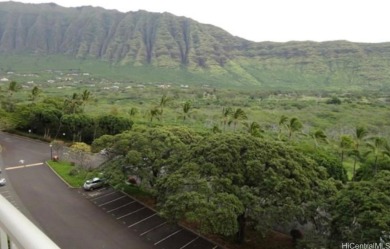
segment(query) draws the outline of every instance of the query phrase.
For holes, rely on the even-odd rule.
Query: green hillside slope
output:
[[[144,11],[123,13],[116,11],[90,7],[64,8],[54,4],[25,4],[13,2],[0,2],[0,53],[3,58],[0,63],[0,73],[9,69],[40,70],[47,68],[65,69],[69,67],[83,69],[102,75],[140,81],[210,84],[217,85],[258,87],[280,89],[349,89],[353,90],[370,89],[381,90],[389,88],[390,76],[388,68],[390,61],[390,43],[374,44],[362,44],[339,41],[319,43],[313,42],[295,42],[281,43],[263,42],[257,43],[233,36],[218,27],[199,23],[188,18],[175,16],[168,13],[152,13]]]

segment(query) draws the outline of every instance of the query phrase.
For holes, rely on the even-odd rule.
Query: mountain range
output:
[[[196,83],[232,86],[281,89],[307,89],[357,90],[372,89],[379,90],[388,89],[390,85],[390,43],[381,43],[373,44],[342,41],[322,42],[253,42],[234,36],[215,26],[200,23],[189,18],[176,16],[169,13],[155,13],[143,11],[122,13],[118,11],[88,6],[73,8],[64,8],[53,3],[45,4],[26,4],[15,2],[0,2],[0,55],[4,58],[11,58],[0,62],[0,68],[17,68],[12,57],[24,58],[40,58],[38,64],[62,67],[62,63],[44,62],[44,58],[66,58],[70,62],[78,62],[77,66],[82,68],[84,64],[101,63],[108,65],[112,68],[128,71],[129,75],[123,74],[129,79],[135,77],[137,81],[157,81],[179,83]],[[252,32],[262,32],[260,28]]]

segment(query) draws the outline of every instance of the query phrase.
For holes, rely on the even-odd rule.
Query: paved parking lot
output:
[[[91,201],[99,208],[104,211],[114,219],[128,228],[133,233],[148,241],[159,249],[213,249],[222,248],[218,246],[180,226],[169,224],[155,212],[124,193],[108,188],[105,188],[89,192],[81,190],[78,192]]]

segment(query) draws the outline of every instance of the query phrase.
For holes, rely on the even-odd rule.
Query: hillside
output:
[[[166,81],[176,83],[192,83],[234,86],[249,86],[279,89],[325,89],[338,90],[347,88],[352,90],[371,89],[389,89],[390,73],[387,69],[390,63],[390,43],[374,44],[363,44],[340,41],[319,43],[313,42],[293,42],[283,43],[263,42],[257,43],[233,36],[218,27],[199,23],[188,18],[175,16],[168,13],[153,13],[142,11],[124,13],[92,7],[65,8],[54,4],[25,4],[13,2],[0,2],[0,53],[4,59],[0,63],[0,73],[9,69],[28,68],[31,64],[31,70],[48,67],[62,69],[66,67],[85,68],[98,68],[94,63],[104,64],[123,78],[139,81]],[[44,58],[59,58],[57,63]],[[98,74],[104,71],[99,69],[92,73]]]

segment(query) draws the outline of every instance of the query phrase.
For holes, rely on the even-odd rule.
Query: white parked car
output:
[[[0,186],[2,186],[6,185],[6,181],[5,178],[0,178]]]
[[[104,186],[105,184],[105,180],[97,177],[94,178],[86,181],[83,186],[84,190],[91,190],[99,188]]]

